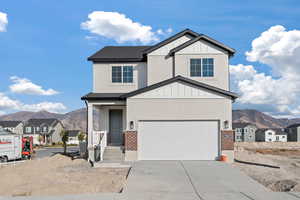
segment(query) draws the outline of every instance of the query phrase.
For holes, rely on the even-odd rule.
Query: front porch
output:
[[[113,156],[110,160],[116,158],[116,154],[123,153],[124,141],[124,132],[127,128],[126,113],[126,101],[111,101],[101,102],[87,102],[88,112],[88,159],[92,162],[96,162],[103,161],[105,151]],[[125,156],[117,156],[122,161]],[[113,148],[116,152],[111,152]]]

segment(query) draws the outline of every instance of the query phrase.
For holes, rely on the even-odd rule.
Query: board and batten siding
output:
[[[93,66],[93,92],[98,93],[126,93],[146,86],[147,84],[147,64],[144,62],[140,62],[138,63],[104,63],[106,64],[100,63],[94,63]],[[112,83],[112,66],[133,66],[133,83]]]
[[[147,55],[147,62],[148,72],[147,77],[148,81],[148,85],[151,85],[162,81],[167,79],[172,78],[173,72],[173,58],[171,57],[165,57],[169,54],[170,50],[192,39],[192,37],[187,35],[185,35],[159,48],[152,52]]]
[[[221,130],[223,127],[223,123],[226,119],[229,123],[228,131],[231,129],[232,115],[232,100],[228,97],[224,96],[202,89],[193,87],[189,89],[186,87],[192,87],[181,83],[174,84],[171,84],[131,97],[127,99],[127,126],[129,126],[130,121],[134,121],[136,131],[138,129],[138,120],[220,120],[221,124]],[[195,90],[201,90],[196,92]]]
[[[201,82],[217,87],[221,88],[225,90],[229,90],[229,72],[228,53],[223,50],[219,48],[204,41],[200,40],[175,53],[175,75],[181,75],[197,81]],[[190,59],[200,59],[203,58],[214,58],[214,77],[190,77]]]

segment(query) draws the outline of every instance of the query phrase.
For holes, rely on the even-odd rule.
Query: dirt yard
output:
[[[0,166],[0,172],[1,176],[0,183],[0,196],[25,196],[46,195],[48,196],[55,195],[89,193],[110,192],[119,192],[121,191],[126,180],[129,168],[91,168],[89,164],[84,160],[72,160],[68,157],[60,155],[54,155],[56,156],[35,160],[27,161],[21,164],[5,166]]]
[[[273,191],[295,191],[300,192],[300,150],[282,149],[246,149],[242,151],[235,151],[235,158],[239,160],[254,163],[264,164],[274,166],[281,167],[279,169],[268,167],[245,164],[235,162],[233,165],[241,170],[254,179],[267,187]]]

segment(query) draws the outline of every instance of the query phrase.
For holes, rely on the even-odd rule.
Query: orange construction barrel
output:
[[[225,162],[229,161],[228,160],[228,157],[225,155],[221,155],[220,157],[220,161]]]

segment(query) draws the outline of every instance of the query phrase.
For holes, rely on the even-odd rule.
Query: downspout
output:
[[[172,57],[172,66],[173,64],[172,69],[173,70],[172,73],[173,77],[175,77],[175,53]]]

